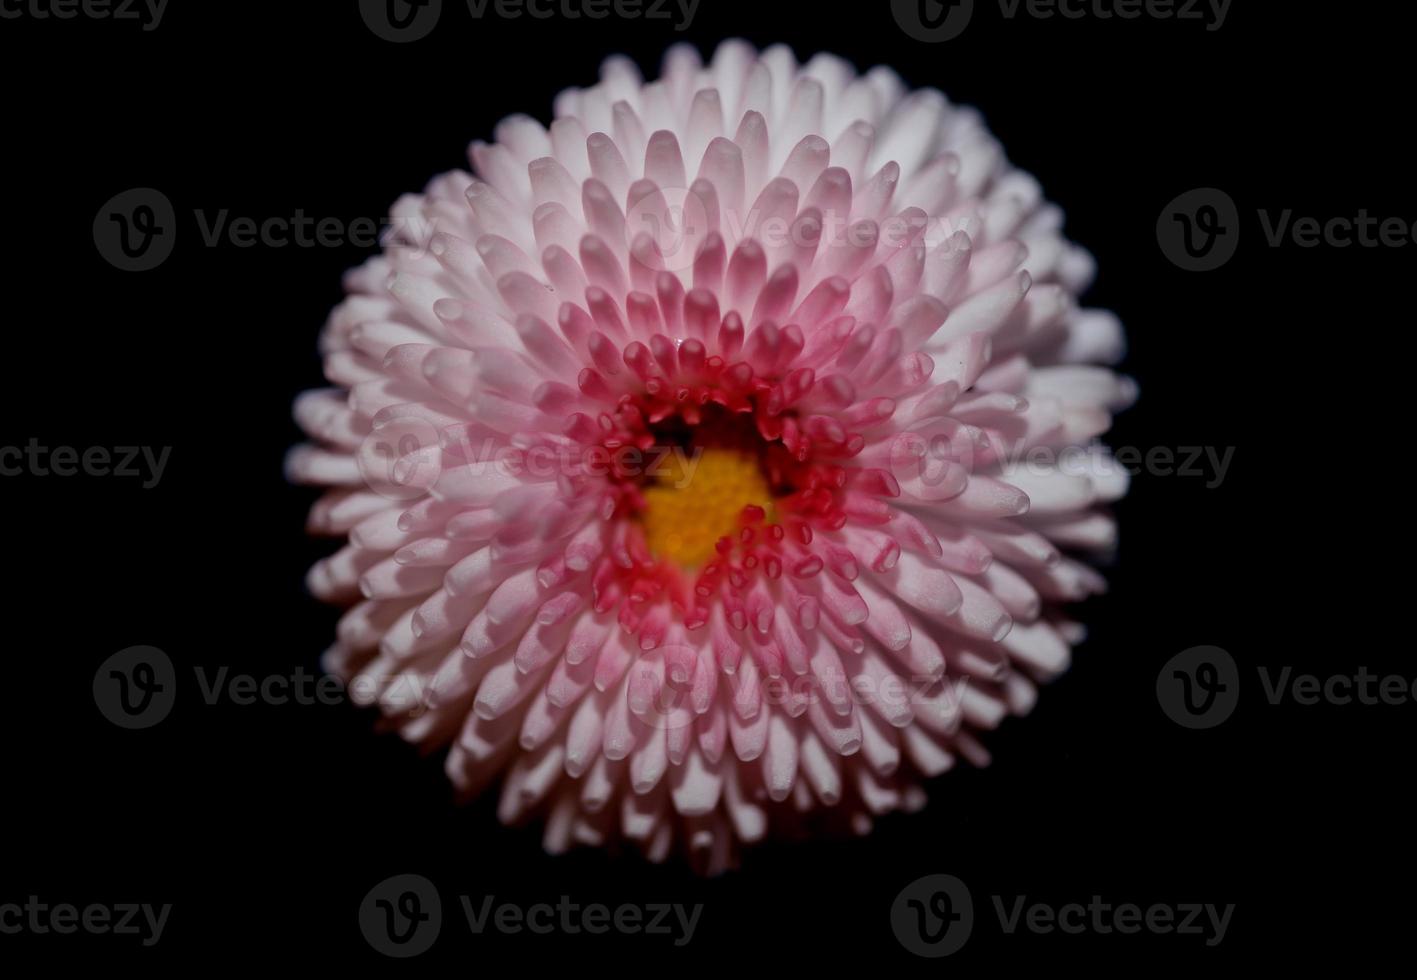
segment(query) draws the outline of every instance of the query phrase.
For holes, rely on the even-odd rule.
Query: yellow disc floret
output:
[[[693,446],[669,454],[643,489],[646,506],[640,517],[648,547],[654,555],[693,569],[713,556],[717,540],[738,530],[740,514],[746,505],[762,507],[772,521],[772,496],[756,454],[731,448]]]

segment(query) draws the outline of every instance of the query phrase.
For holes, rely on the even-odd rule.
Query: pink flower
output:
[[[923,781],[964,760],[987,764],[979,733],[1031,708],[1038,684],[1064,670],[1081,631],[1061,609],[1105,584],[1078,556],[1111,547],[1116,531],[1103,506],[1125,493],[1125,476],[1095,440],[1133,396],[1132,383],[1108,370],[1124,346],[1116,318],[1075,304],[1093,271],[1089,256],[1060,236],[1061,215],[1030,176],[1012,168],[976,113],[878,67],[863,76],[829,55],[798,66],[789,50],[726,42],[706,67],[689,47],[670,50],[661,80],[645,84],[627,59],[610,58],[596,87],[561,93],[551,127],[514,115],[470,151],[474,174],[450,172],[397,203],[385,253],[353,271],[321,337],[329,388],[301,396],[295,416],[314,441],[291,452],[292,477],[331,488],[311,512],[312,530],[349,539],[308,576],[317,597],[349,606],[325,662],[361,701],[376,702],[406,739],[449,748],[447,773],[469,795],[500,778],[502,819],[544,815],[548,850],[629,837],[659,860],[681,845],[711,871],[730,865],[743,841],[838,822],[864,834],[877,814],[924,805]]]

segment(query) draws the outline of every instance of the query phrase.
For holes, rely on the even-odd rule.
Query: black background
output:
[[[674,970],[713,965],[865,966],[886,974],[952,968],[1362,960],[1407,926],[1411,839],[1383,832],[1405,810],[1412,707],[1265,705],[1253,667],[1411,673],[1408,644],[1377,638],[1386,622],[1406,619],[1401,434],[1408,418],[1386,376],[1410,328],[1411,249],[1265,248],[1255,210],[1412,216],[1409,29],[1388,6],[1235,3],[1218,32],[1195,22],[1006,19],[982,2],[964,36],[937,46],[910,39],[884,4],[702,2],[688,32],[664,22],[473,19],[454,1],[428,39],[401,46],[375,38],[350,4],[174,3],[155,32],[117,21],[0,20],[0,75],[5,95],[4,384],[0,388],[0,445],[173,446],[159,486],[113,478],[5,477],[4,828],[0,901],[173,903],[164,939],[150,950],[123,936],[0,936],[0,962],[93,955],[105,963],[387,965],[361,938],[355,912],[368,888],[393,873],[423,873],[440,887],[449,919],[435,948],[411,965],[482,970],[509,963]],[[455,808],[438,759],[372,730],[373,716],[348,706],[203,704],[191,668],[266,676],[314,670],[337,616],[304,593],[304,569],[329,547],[302,533],[312,494],[284,482],[282,455],[300,437],[288,414],[295,393],[321,383],[315,334],[363,248],[204,247],[192,213],[379,219],[397,196],[464,162],[465,146],[513,111],[547,118],[557,90],[591,83],[604,56],[625,50],[652,76],[667,44],[688,39],[705,53],[730,36],[894,66],[907,81],[979,107],[1017,165],[1037,175],[1101,270],[1087,301],[1122,316],[1142,397],[1107,437],[1116,445],[1237,447],[1226,481],[1144,474],[1120,509],[1124,539],[1108,595],[1082,612],[1092,634],[1033,715],[993,734],[994,767],[945,776],[922,815],[890,817],[867,839],[758,847],[739,871],[714,880],[593,850],[545,857],[539,830],[499,827],[490,797]],[[519,901],[705,903],[695,941],[679,950],[664,936],[469,935],[457,917],[457,894]],[[1002,935],[988,903],[993,894],[1051,901],[1236,903],[1228,936],[1212,950],[1197,936]],[[1237,714],[1212,732],[1183,731],[1157,708],[1154,678],[1167,658],[1198,643],[1226,647],[1248,673]],[[173,715],[149,731],[119,731],[95,710],[89,683],[103,658],[134,643],[161,647],[183,680]],[[959,875],[974,892],[978,922],[966,948],[947,961],[916,960],[893,937],[889,905],[906,883],[931,872]],[[1228,191],[1243,215],[1238,255],[1215,273],[1181,272],[1156,247],[1156,216],[1177,193],[1208,185]],[[158,270],[125,274],[103,261],[90,236],[94,214],[116,192],[143,185],[164,191],[178,211],[176,250]]]

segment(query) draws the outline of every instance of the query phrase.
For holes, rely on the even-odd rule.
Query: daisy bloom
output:
[[[1105,506],[1125,493],[1126,476],[1096,440],[1135,390],[1111,369],[1124,344],[1114,316],[1077,306],[1093,261],[1061,235],[1062,216],[1032,177],[1013,168],[977,114],[879,67],[859,76],[845,60],[725,42],[706,65],[691,47],[670,49],[659,80],[646,83],[627,58],[609,58],[596,85],[561,93],[550,125],[513,115],[470,149],[471,172],[449,172],[395,203],[383,253],[353,271],[320,339],[329,388],[302,394],[294,413],[311,440],[288,456],[292,479],[329,488],[311,512],[310,529],[345,541],[308,574],[317,597],[348,606],[324,664],[409,741],[447,750],[447,774],[463,795],[498,786],[503,821],[542,820],[548,850],[633,840],[655,861],[679,851],[710,872],[733,865],[742,845],[772,835],[869,830],[878,815],[924,805],[923,782],[963,761],[987,764],[980,733],[1031,709],[1039,684],[1063,671],[1082,630],[1062,610],[1105,585],[1084,558],[1112,547],[1116,527]]]

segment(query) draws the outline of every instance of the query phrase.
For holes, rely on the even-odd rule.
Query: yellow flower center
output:
[[[722,536],[736,533],[741,512],[746,505],[757,505],[765,510],[769,524],[773,519],[772,495],[756,454],[737,449],[713,447],[703,448],[692,445],[667,456],[642,492],[647,505],[640,516],[648,547],[655,556],[676,562],[687,568],[695,568],[714,556],[716,543]]]

